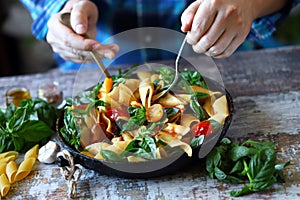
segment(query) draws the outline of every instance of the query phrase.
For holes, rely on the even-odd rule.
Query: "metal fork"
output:
[[[90,54],[99,67],[106,76],[107,77],[111,77],[111,76],[104,65],[101,58],[99,57],[98,53],[93,50],[92,51],[91,49]],[[73,30],[70,23],[70,13],[64,13],[60,15],[60,22],[69,28]],[[86,34],[84,35],[83,36],[83,37],[88,38],[90,37]]]
[[[163,96],[172,89],[177,82],[178,80],[179,75],[178,68],[179,59],[180,59],[183,49],[187,39],[186,35],[182,43],[177,56],[175,62],[175,75],[173,81],[167,89],[162,92],[156,97],[155,101],[156,101]]]

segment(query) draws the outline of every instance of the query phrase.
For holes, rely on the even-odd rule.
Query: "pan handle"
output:
[[[75,198],[77,193],[76,191],[78,180],[79,180],[83,170],[76,165],[75,166],[74,159],[71,153],[65,149],[63,150],[57,154],[57,159],[56,157],[57,163],[57,165],[61,168],[61,172],[65,180],[68,181],[68,194],[69,198]]]

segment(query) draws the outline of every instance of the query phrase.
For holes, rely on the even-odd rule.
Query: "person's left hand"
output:
[[[209,56],[217,58],[229,57],[240,45],[245,39],[250,31],[252,22],[255,18],[255,10],[257,9],[252,0],[197,0],[188,7],[183,13],[181,19],[182,25],[181,29],[183,32],[187,32],[187,42],[192,45],[194,51],[198,53],[204,53]]]

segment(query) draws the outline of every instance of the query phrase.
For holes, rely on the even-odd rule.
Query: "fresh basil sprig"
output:
[[[58,110],[51,105],[47,102],[41,99],[37,98],[28,99],[21,101],[20,106],[16,108],[13,104],[9,104],[4,112],[0,111],[0,153],[6,151],[14,150],[15,151],[22,152],[27,150],[33,146],[38,143],[42,144],[46,142],[47,138],[54,133],[53,129],[58,115]]]
[[[248,140],[240,145],[231,141],[227,138],[223,138],[219,145],[217,146],[208,154],[206,162],[206,169],[209,173],[209,176],[225,182],[238,183],[244,183],[246,180],[249,184],[244,186],[240,191],[231,191],[230,195],[235,197],[244,195],[266,189],[276,182],[280,182],[284,181],[283,178],[282,169],[290,163],[288,162],[281,164],[276,164],[276,153],[274,149],[274,142],[259,142]]]

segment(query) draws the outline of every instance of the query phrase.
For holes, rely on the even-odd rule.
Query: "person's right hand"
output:
[[[184,11],[181,17],[182,26],[181,30],[187,34],[187,42],[192,46],[194,51],[198,53],[204,53],[215,58],[222,58],[230,56],[242,43],[246,38],[250,31],[253,20],[272,13],[282,8],[287,2],[286,0],[211,0],[196,0]]]
[[[63,9],[58,13],[52,16],[48,22],[48,32],[45,38],[52,48],[53,51],[58,54],[64,59],[70,61],[78,63],[83,63],[89,55],[89,51],[94,50],[101,56],[106,58],[113,59],[116,53],[119,49],[118,45],[114,44],[110,44],[104,45],[95,40],[97,29],[96,25],[98,18],[98,9],[95,4],[90,1],[86,0],[69,0],[65,5]],[[71,17],[70,22],[73,30],[62,24],[59,19],[61,14],[67,12],[71,13]],[[84,37],[85,34],[89,36],[88,38]]]

